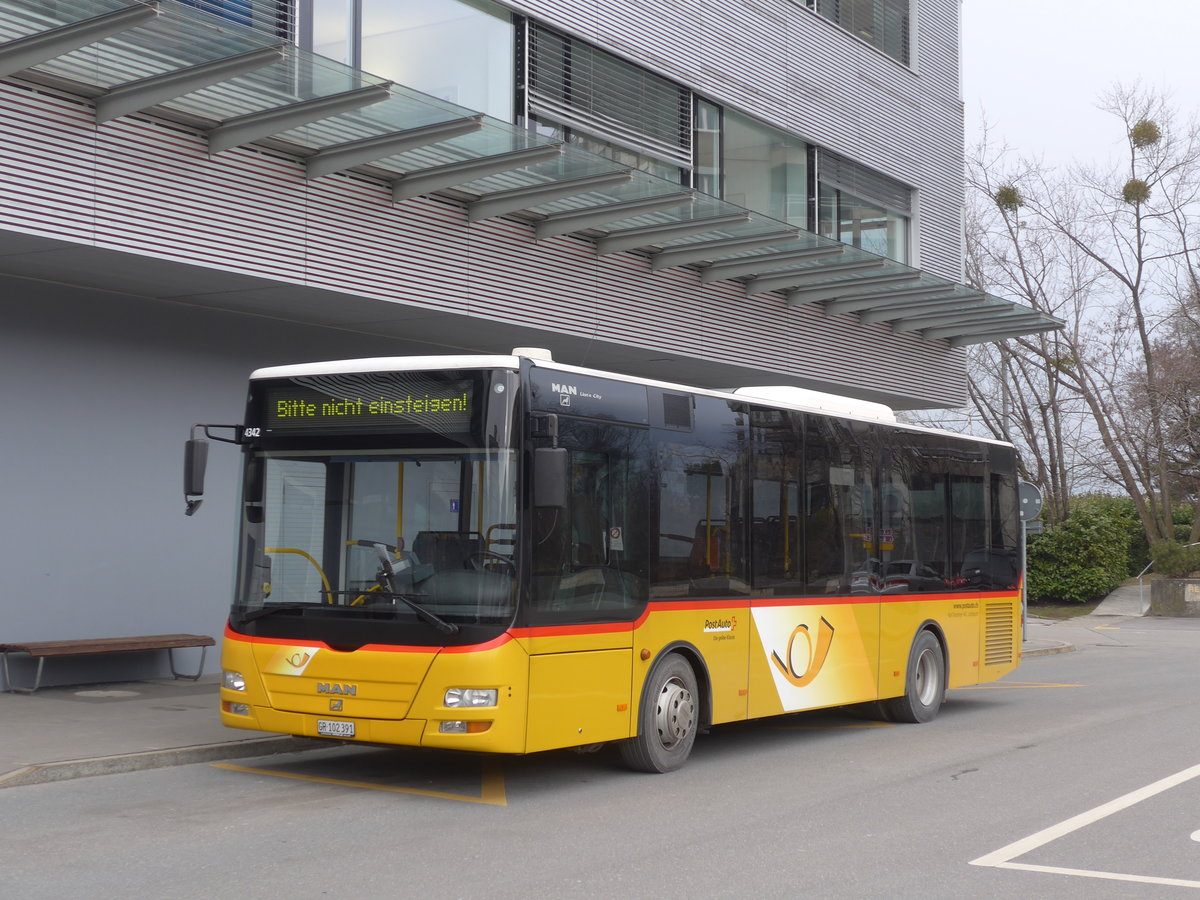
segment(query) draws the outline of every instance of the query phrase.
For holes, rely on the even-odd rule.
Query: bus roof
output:
[[[519,357],[512,355],[440,355],[426,356],[385,357],[336,360],[267,367],[254,370],[250,376],[251,380],[337,374],[358,374],[376,372],[471,369],[519,369]]]
[[[933,427],[899,422],[891,408],[879,403],[791,386],[760,386],[735,388],[727,390],[711,389],[555,362],[548,351],[531,348],[516,348],[511,355],[446,355],[383,357],[335,360],[268,367],[251,372],[251,380],[321,375],[430,370],[519,369],[521,358],[528,358],[535,366],[654,387],[796,410],[839,418],[873,422],[908,430],[939,434],[956,438],[1006,446],[1012,446],[1006,442]]]

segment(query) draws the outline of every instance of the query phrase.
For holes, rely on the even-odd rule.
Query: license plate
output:
[[[317,733],[322,736],[341,737],[355,737],[355,723],[351,721],[345,721],[317,719]]]

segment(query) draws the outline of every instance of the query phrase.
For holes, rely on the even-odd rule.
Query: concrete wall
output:
[[[0,331],[0,382],[3,392],[0,456],[4,461],[0,554],[4,576],[0,593],[0,642],[179,632],[222,634],[232,583],[236,492],[240,451],[234,445],[212,445],[207,499],[194,518],[183,516],[182,447],[194,422],[235,423],[242,419],[247,375],[258,366],[318,359],[413,352],[403,342],[277,322],[261,318],[13,279],[3,279],[4,327]],[[165,654],[48,660],[45,681],[53,684],[167,673]],[[209,652],[208,670],[217,668],[217,654]],[[22,681],[31,664],[13,674]]]
[[[1169,617],[1200,617],[1200,579],[1178,578],[1159,578],[1151,582],[1151,598],[1149,615]]]

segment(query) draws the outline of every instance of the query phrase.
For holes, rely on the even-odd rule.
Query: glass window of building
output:
[[[724,200],[804,228],[809,228],[809,188],[808,145],[798,137],[760,123],[726,108],[724,115],[723,154]]]
[[[722,196],[721,150],[723,129],[722,124],[722,108],[699,98],[696,102],[694,117],[694,162],[692,186],[702,193],[717,197]]]
[[[908,259],[908,219],[888,211],[873,203],[842,190],[822,185],[820,201],[820,233],[872,253],[906,263]]]
[[[608,158],[625,166],[655,175],[671,182],[686,183],[687,174],[685,169],[613,142],[596,137],[585,132],[531,115],[526,121],[540,135],[573,144],[591,153]]]
[[[910,63],[909,38],[909,0],[807,0],[808,7],[823,16],[835,22],[856,36],[905,64]]]
[[[873,253],[907,264],[910,257],[910,240],[911,190],[901,183],[829,151],[821,150],[816,153],[819,203],[817,229],[818,233]]]
[[[240,26],[247,27],[289,40],[293,39],[293,30],[294,20],[292,3],[288,0],[179,0],[182,4],[235,23]]]
[[[675,181],[689,181],[692,162],[692,95],[685,88],[587,44],[530,21],[527,33],[528,58],[527,75],[518,85],[524,109],[519,113],[539,131],[566,139],[596,153]]]
[[[513,121],[514,36],[511,13],[485,0],[303,0],[307,13],[300,46],[430,95],[506,121]]]
[[[348,65],[354,65],[356,54],[356,0],[312,0],[310,13],[306,20],[306,40],[302,40],[302,45],[320,55]]]

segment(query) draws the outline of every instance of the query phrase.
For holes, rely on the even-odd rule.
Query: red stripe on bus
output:
[[[752,609],[800,606],[863,605],[881,603],[1011,601],[1017,599],[1018,594],[1003,592],[972,593],[872,594],[857,596],[832,596],[776,598],[723,598],[708,600],[694,599],[683,601],[649,601],[638,618],[630,622],[552,625],[512,628],[492,640],[478,644],[458,646],[428,646],[367,644],[358,649],[382,652],[471,653],[494,649],[513,639],[586,635],[617,634],[632,632],[641,627],[652,612],[683,611],[706,611],[715,612],[748,608]],[[334,650],[328,645],[319,641],[247,636],[233,631],[227,624],[224,637],[248,643],[288,646],[309,646]]]
[[[227,624],[225,632],[225,638],[251,644],[305,647],[330,650],[332,652],[340,652],[321,641],[306,639],[295,639],[253,636],[242,634],[234,631]],[[428,646],[388,645],[370,644],[358,649],[368,649],[392,652],[423,652],[436,653],[444,648],[436,646]]]
[[[622,633],[630,632],[643,623],[649,613],[648,608],[634,622],[601,623],[570,625],[558,625],[534,626],[510,629],[508,633],[517,638],[564,636],[588,634]]]

